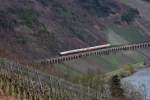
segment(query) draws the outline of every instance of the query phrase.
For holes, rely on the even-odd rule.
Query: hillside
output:
[[[30,1],[24,0],[0,0],[0,8],[0,56],[3,58],[7,58],[24,64],[39,60],[53,57],[58,56],[59,52],[72,49],[85,47],[98,45],[106,43],[110,43],[112,45],[118,45],[128,43],[136,43],[148,41],[150,40],[149,19],[148,7],[146,1],[141,0],[137,0],[136,4],[139,6],[134,6],[135,1],[131,0],[125,0],[121,1],[115,0],[109,1],[111,0],[60,0],[34,0]],[[102,57],[96,57],[94,56],[77,60],[72,62],[66,62],[62,64],[44,67],[44,70],[48,71],[48,73],[54,70],[53,74],[60,73],[64,74],[69,74],[73,72],[75,74],[82,73],[86,73],[90,70],[93,71],[100,70],[103,72],[108,72],[114,70],[119,67],[125,64],[129,64],[142,63],[148,60],[145,54],[149,54],[149,50],[141,51],[129,52],[124,52],[117,55],[112,54],[108,56]],[[43,71],[43,65],[38,67]]]
[[[77,60],[69,61],[58,64],[51,65],[39,67],[39,69],[49,73],[51,71],[56,74],[56,72],[62,77],[64,74],[64,77],[70,77],[75,76],[92,73],[107,73],[119,69],[117,68],[121,68],[124,66],[135,66],[133,65],[142,66],[140,65],[145,66],[144,64],[149,61],[149,57],[150,57],[149,53],[150,49],[146,48],[148,49],[142,49],[134,51],[121,52],[116,54],[112,54],[104,56],[91,56],[82,58]],[[107,38],[106,37],[107,41],[108,42],[112,45],[116,45],[132,43],[137,43],[141,42],[150,41],[150,31],[149,29],[150,23],[149,19],[147,19],[149,15],[148,4],[146,3],[142,0],[136,0],[137,2],[133,0],[125,0],[121,1],[119,0],[115,0],[123,4],[119,4],[122,5],[126,7],[125,9],[123,6],[123,12],[121,12],[121,16],[127,15],[127,19],[134,15],[131,14],[132,10],[135,14],[137,8],[139,15],[136,19],[135,19],[131,21],[128,23],[121,21],[120,23],[120,16],[116,14],[117,15],[109,16],[104,18],[100,18],[104,20],[100,22],[104,23],[105,28],[103,30]],[[133,8],[135,9],[130,9],[129,6]]]
[[[44,58],[57,56],[60,51],[63,51],[78,48],[98,45],[103,44],[107,42],[107,37],[103,30],[105,29],[104,21],[103,23],[103,18],[108,16],[117,14],[121,12],[120,8],[123,7],[116,2],[108,0],[96,0],[94,1],[88,0],[35,0],[0,0],[0,15],[0,51],[0,55],[11,59],[22,60],[20,59],[29,61],[35,59],[40,59]]]
[[[137,94],[133,93],[132,99],[126,97],[125,88],[122,88],[121,79],[129,76],[135,73],[139,70],[143,69],[149,66],[150,54],[150,11],[149,0],[0,0],[0,100],[14,100],[18,99],[49,100],[121,100],[134,100],[134,96],[139,99]],[[58,54],[62,51],[100,45],[109,43],[111,48],[105,48],[96,51],[90,50],[84,53],[75,54],[62,57]],[[59,57],[55,58],[52,57]]]

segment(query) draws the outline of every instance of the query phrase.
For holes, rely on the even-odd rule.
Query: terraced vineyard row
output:
[[[20,99],[26,98],[28,100],[111,100],[111,97],[109,89],[107,88],[102,91],[97,91],[93,89],[87,88],[79,85],[73,84],[70,82],[58,78],[53,76],[49,76],[36,70],[35,70],[28,68],[25,66],[18,64],[5,60],[3,60],[0,64],[0,90],[1,88],[4,92],[6,94],[10,95],[15,96]]]

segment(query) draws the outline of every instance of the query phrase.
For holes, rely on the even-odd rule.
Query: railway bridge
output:
[[[143,48],[149,48],[150,46],[150,42],[143,42],[145,43],[130,44],[123,45],[112,47],[110,47],[102,49],[95,50],[91,51],[83,52],[75,54],[67,55],[54,58],[47,59],[38,61],[38,62],[35,63],[39,64],[57,64],[67,61],[69,61],[85,57],[90,56],[99,56],[108,55],[113,53],[117,53],[122,51],[126,51],[135,50]]]

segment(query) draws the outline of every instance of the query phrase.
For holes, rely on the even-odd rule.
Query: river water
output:
[[[139,71],[128,77],[122,79],[121,82],[122,85],[127,95],[130,96],[133,94],[131,93],[135,93],[135,92],[140,94],[142,98],[142,100],[150,100],[150,68],[147,68],[143,69]]]

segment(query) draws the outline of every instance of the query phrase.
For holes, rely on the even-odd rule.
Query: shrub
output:
[[[16,42],[20,44],[26,44],[27,42],[27,40],[25,38],[21,37],[20,37],[16,39]]]
[[[116,6],[115,3],[110,2],[112,1],[106,0],[79,0],[79,4],[90,12],[90,13],[95,14],[100,17],[107,16],[111,13],[115,13],[118,8],[117,4]]]
[[[4,59],[0,58],[0,65],[5,65],[5,63],[6,63]]]
[[[33,9],[31,8],[25,8],[21,7],[23,8],[13,7],[15,8],[8,8],[7,7],[6,12],[7,10],[6,15],[9,14],[8,16],[12,16],[12,15],[17,17],[20,21],[18,21],[22,23],[20,24],[23,24],[27,26],[27,27],[31,29],[34,28],[34,27],[39,25],[39,22],[37,18],[39,15],[39,13]]]
[[[56,2],[52,4],[52,8],[56,15],[56,16],[61,17],[72,17],[72,14],[71,10],[66,8],[62,5],[57,2]]]
[[[149,2],[150,2],[150,0],[143,0]]]
[[[39,22],[38,21],[37,19],[38,13],[36,12],[32,9],[20,9],[22,10],[18,11],[19,16],[23,21],[26,26],[30,28],[33,28],[35,23]]]
[[[134,68],[130,65],[128,64],[123,66],[124,71],[128,73],[129,74],[131,74],[135,72]]]
[[[121,89],[121,85],[120,81],[119,76],[116,75],[112,77],[110,84],[111,87],[110,88],[112,96],[117,97],[123,96],[124,92],[122,88]]]
[[[49,32],[46,26],[45,25],[41,25],[40,30],[39,28],[39,33],[48,33]]]
[[[135,19],[139,14],[138,10],[136,9],[131,8],[129,9],[125,12],[122,14],[121,19],[123,21],[128,23],[128,24],[133,21],[135,20]]]
[[[17,23],[15,19],[11,18],[12,17],[7,15],[7,11],[0,11],[0,32],[2,30],[9,31],[13,31]]]
[[[50,3],[54,0],[36,0],[44,6],[48,6],[49,4]]]

